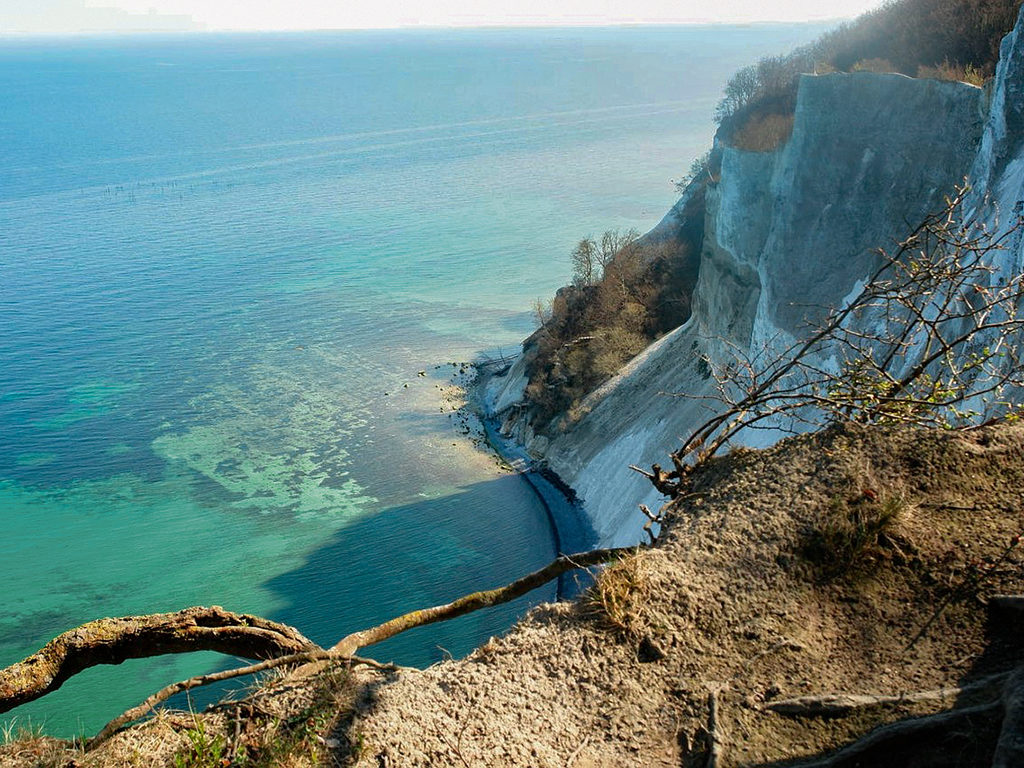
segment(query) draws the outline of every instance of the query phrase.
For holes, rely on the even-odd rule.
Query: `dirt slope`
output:
[[[675,505],[659,545],[609,569],[588,603],[544,606],[504,638],[494,639],[467,659],[376,682],[364,690],[357,717],[337,735],[357,746],[359,766],[500,765],[556,766],[705,765],[708,755],[709,693],[717,692],[717,735],[723,750],[719,765],[781,765],[795,757],[819,754],[855,739],[878,724],[954,706],[957,696],[869,707],[845,717],[795,719],[764,710],[765,702],[818,693],[898,694],[947,687],[1013,667],[1019,654],[1011,618],[990,618],[989,595],[1024,592],[1020,554],[1010,541],[1022,529],[1021,498],[1024,487],[1024,428],[1002,425],[959,434],[846,427],[787,441],[765,452],[743,451],[714,462],[698,477],[695,494]],[[864,765],[987,765],[997,720],[958,736],[871,759]]]

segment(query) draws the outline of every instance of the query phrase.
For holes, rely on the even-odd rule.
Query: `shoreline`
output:
[[[509,368],[505,360],[486,359],[482,357],[466,366],[473,374],[458,384],[464,389],[466,402],[462,409],[462,424],[468,435],[476,431],[473,442],[490,450],[515,474],[522,478],[532,490],[547,515],[556,554],[573,554],[589,550],[596,546],[597,536],[574,490],[569,486],[552,470],[528,454],[525,448],[512,439],[502,435],[498,416],[490,410],[485,393],[488,383],[499,373],[494,370],[495,366],[504,366],[502,373]],[[556,594],[557,600],[570,599],[580,594],[587,585],[578,572],[562,575],[558,580]]]

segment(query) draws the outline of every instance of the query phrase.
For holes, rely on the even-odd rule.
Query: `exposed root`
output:
[[[893,695],[856,694],[840,693],[811,696],[805,696],[771,702],[764,705],[762,709],[789,717],[841,717],[863,708],[889,704],[905,704],[954,698],[966,694],[978,692],[1005,681],[1009,676],[1009,672],[985,677],[967,685]]]
[[[720,723],[718,689],[714,689],[708,693],[708,735],[709,747],[706,768],[719,768],[723,765],[724,747],[724,740]]]
[[[961,689],[953,689],[917,694],[917,701],[926,700],[940,693],[977,691],[1001,678],[1005,681],[1000,699],[985,704],[955,709],[929,716],[902,720],[879,728],[823,760],[801,764],[801,768],[834,768],[870,764],[872,755],[891,754],[896,750],[921,744],[931,738],[940,738],[955,729],[963,728],[969,732],[979,724],[995,718],[1003,720],[991,768],[1017,768],[1024,764],[1024,667],[1019,667],[1015,672],[985,678]],[[906,697],[888,697],[887,701],[908,701]],[[879,704],[887,697],[876,697]]]
[[[354,656],[359,648],[380,642],[409,629],[454,618],[484,608],[508,602],[569,571],[609,562],[636,551],[632,548],[594,550],[571,556],[564,555],[538,570],[501,588],[473,593],[443,605],[410,612],[375,627],[349,635],[325,651],[291,627],[255,616],[231,613],[219,607],[193,607],[174,613],[99,619],[58,636],[39,651],[13,666],[0,670],[0,712],[5,712],[55,690],[76,673],[98,664],[119,664],[127,659],[206,650],[265,661],[243,667],[199,676],[170,684],[108,723],[88,744],[90,751],[104,742],[125,725],[147,715],[156,705],[185,690],[285,666],[336,660],[373,666],[390,672],[401,668]]]
[[[951,729],[962,727],[971,728],[973,723],[983,722],[999,713],[1003,706],[1001,700],[986,704],[953,710],[925,717],[902,720],[877,729],[823,760],[800,764],[800,768],[840,768],[872,764],[871,758],[877,749],[879,754],[946,734]]]

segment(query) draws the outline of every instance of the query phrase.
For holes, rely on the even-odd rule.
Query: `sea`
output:
[[[568,281],[573,244],[607,229],[650,229],[675,200],[673,183],[711,143],[713,108],[729,75],[743,64],[815,38],[821,25],[422,30],[14,39],[0,39],[0,666],[18,661],[61,632],[95,618],[216,605],[289,623],[323,646],[403,612],[508,582],[556,555],[551,525],[542,504],[522,478],[496,471],[494,457],[468,443],[442,391],[465,360],[509,356],[536,325],[531,306]],[[167,683],[234,662],[206,653],[139,660],[84,671],[48,697],[2,716],[0,729],[34,727],[59,736],[87,734]],[[550,585],[514,603],[405,634],[364,653],[419,667],[464,654],[555,593]]]

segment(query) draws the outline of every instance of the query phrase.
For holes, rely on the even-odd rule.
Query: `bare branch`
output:
[[[962,212],[967,189],[961,188],[941,211],[925,219],[893,252],[877,251],[881,263],[854,298],[840,308],[827,309],[805,339],[786,344],[777,336],[751,351],[723,339],[720,344],[732,358],[721,362],[703,358],[713,379],[713,391],[692,396],[714,412],[685,438],[680,448],[671,454],[676,473],[666,478],[648,474],[654,486],[671,498],[685,491],[694,466],[719,452],[744,430],[773,429],[791,433],[799,427],[819,428],[833,421],[852,420],[862,423],[892,423],[965,428],[1009,407],[1002,397],[1007,388],[1024,386],[1024,365],[1015,352],[1024,336],[1024,320],[1017,308],[1024,303],[1024,276],[997,278],[992,255],[1021,223],[997,236]]]
[[[637,548],[612,548],[595,550],[571,556],[563,555],[542,568],[503,587],[473,593],[446,604],[407,613],[373,628],[353,633],[336,643],[330,650],[343,656],[352,655],[359,649],[380,642],[411,628],[451,619],[479,609],[489,607],[510,601],[573,569],[589,567],[609,562],[635,552]]]

